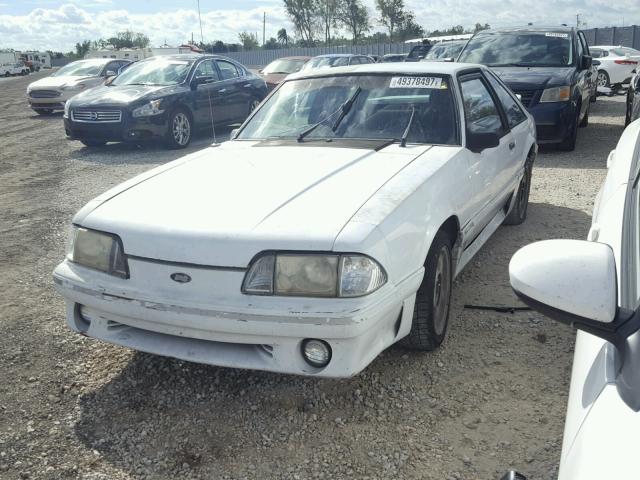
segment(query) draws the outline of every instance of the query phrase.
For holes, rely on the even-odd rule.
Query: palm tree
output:
[[[289,38],[287,32],[285,28],[281,28],[277,33],[277,38],[278,40],[281,44],[288,45]]]

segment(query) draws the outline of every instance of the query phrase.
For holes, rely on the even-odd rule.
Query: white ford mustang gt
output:
[[[452,280],[502,223],[519,224],[526,218],[532,166],[537,152],[534,121],[513,94],[484,66],[452,63],[370,64],[304,72],[288,77],[237,131],[232,141],[184,157],[135,178],[92,200],[74,217],[70,252],[54,273],[55,284],[66,300],[68,325],[79,333],[134,349],[207,364],[330,377],[351,376],[361,371],[383,350],[398,340],[415,349],[430,350],[440,346],[447,328]]]

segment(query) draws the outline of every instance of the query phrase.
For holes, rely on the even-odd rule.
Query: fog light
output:
[[[331,349],[328,343],[324,341],[315,339],[305,339],[302,344],[302,350],[303,356],[308,363],[313,366],[319,368],[325,367],[330,362],[332,354]]]

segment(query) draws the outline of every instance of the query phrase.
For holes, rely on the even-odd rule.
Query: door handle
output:
[[[218,92],[219,93],[224,93],[228,90],[225,88],[221,88],[223,89],[219,89]]]
[[[250,84],[246,84],[245,83],[244,88],[250,88],[253,86]]]
[[[511,142],[510,142],[508,146],[510,150],[513,150],[515,147],[515,142],[513,141]]]

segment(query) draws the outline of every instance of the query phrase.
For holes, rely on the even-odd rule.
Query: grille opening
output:
[[[268,355],[272,357],[273,355],[273,345],[261,344],[256,346],[265,352]]]
[[[74,319],[75,325],[78,330],[83,333],[88,331],[90,327],[91,323],[91,319],[86,313],[86,308],[82,305],[76,304]]]
[[[401,327],[402,321],[403,310],[402,308],[397,319],[394,326],[394,336],[397,338],[398,335]]]

